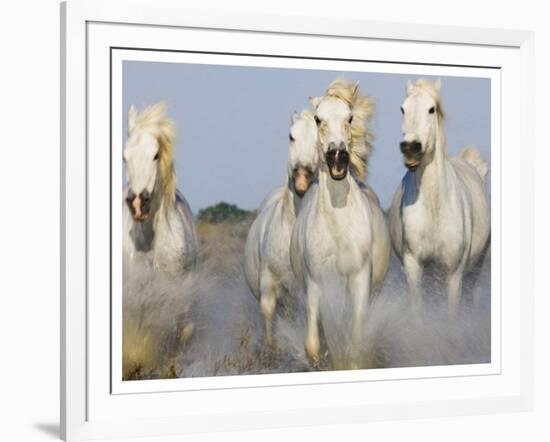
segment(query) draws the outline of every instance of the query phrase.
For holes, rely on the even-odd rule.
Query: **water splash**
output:
[[[264,345],[264,324],[259,304],[246,285],[242,267],[244,240],[248,228],[246,224],[221,224],[210,227],[202,246],[202,261],[196,270],[177,277],[160,274],[143,263],[133,263],[131,268],[124,268],[123,310],[124,338],[124,371],[126,379],[135,379],[291,372],[312,370],[304,353],[305,321],[304,294],[293,294],[278,307],[275,323],[275,346],[268,348]],[[424,287],[425,307],[421,319],[411,314],[408,301],[408,290],[400,264],[394,256],[384,284],[370,299],[362,343],[363,367],[372,368],[481,363],[490,361],[490,253],[488,253],[477,279],[466,287],[465,301],[457,321],[448,321],[446,301],[440,273],[436,272],[429,276]],[[345,368],[349,358],[350,326],[350,304],[337,280],[328,283],[321,300],[321,325],[324,357],[319,369]]]

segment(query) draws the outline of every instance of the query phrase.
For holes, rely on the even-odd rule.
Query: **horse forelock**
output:
[[[423,79],[418,79],[415,84],[415,87],[420,89],[424,91],[434,100],[437,114],[440,120],[444,120],[445,116],[445,113],[442,106],[441,96],[440,92],[436,87],[435,83],[429,80]]]
[[[361,180],[366,178],[368,162],[368,158],[372,150],[372,146],[373,134],[368,124],[370,120],[374,115],[375,109],[374,101],[371,97],[359,95],[358,83],[354,83],[342,78],[337,78],[327,87],[326,96],[332,97],[340,99],[347,103],[350,107],[353,116],[351,128],[350,162],[352,175]]]
[[[343,78],[337,78],[329,85],[326,91],[325,95],[331,97],[337,98],[342,100],[346,102],[351,108],[354,104],[358,95],[358,84],[350,82],[350,81]]]
[[[310,121],[315,121],[314,118],[314,113],[308,110],[303,110],[299,116],[299,118],[304,119],[306,119]]]
[[[174,145],[176,133],[176,128],[174,122],[167,117],[167,106],[166,102],[159,102],[146,108],[137,116],[134,131],[146,131],[152,134],[157,140],[159,147],[159,172],[162,184],[162,197],[166,207],[175,202],[176,194],[176,180],[175,171],[173,163],[174,151]]]

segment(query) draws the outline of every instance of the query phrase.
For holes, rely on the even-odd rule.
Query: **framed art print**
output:
[[[72,0],[62,5],[62,211],[62,435],[67,440],[207,431],[299,425],[520,410],[532,407],[532,182],[532,33],[520,31],[490,30],[192,11],[170,0],[93,2]]]

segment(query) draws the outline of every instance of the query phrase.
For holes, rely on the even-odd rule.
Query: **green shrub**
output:
[[[215,205],[199,210],[198,215],[198,221],[207,223],[216,224],[228,221],[233,222],[238,222],[250,220],[255,216],[255,212],[242,209],[240,209],[237,205],[224,202],[220,202]]]

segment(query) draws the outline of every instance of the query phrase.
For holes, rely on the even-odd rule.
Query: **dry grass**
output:
[[[125,321],[123,328],[123,380],[129,380],[144,379],[150,377],[155,368],[155,362],[158,358],[157,354],[159,346],[155,340],[151,332],[141,329],[135,321],[129,319]]]
[[[212,271],[220,271],[224,273],[228,270],[233,271],[238,271],[238,267],[242,265],[242,260],[247,233],[252,222],[241,221],[236,223],[226,222],[214,224],[202,222],[197,223],[197,231],[201,246],[200,259],[203,264],[206,263]]]

